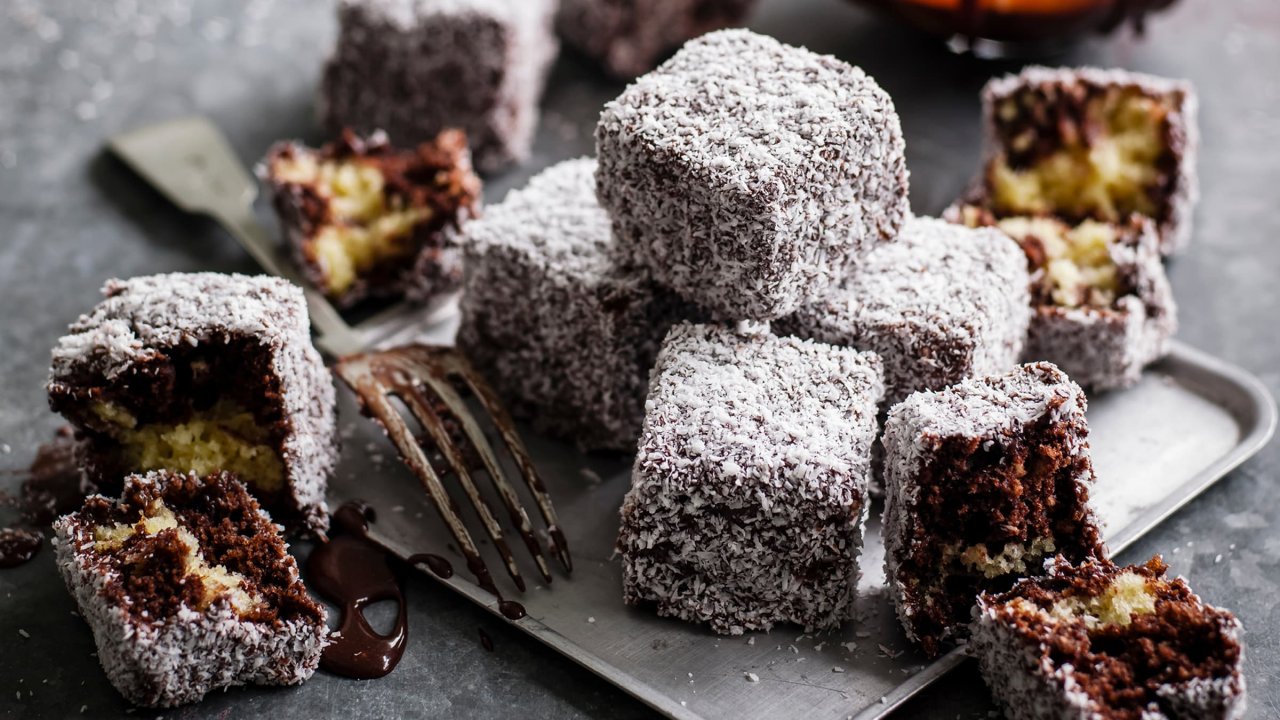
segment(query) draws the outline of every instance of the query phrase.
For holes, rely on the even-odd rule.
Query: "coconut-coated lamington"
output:
[[[54,349],[48,390],[51,407],[73,423],[80,438],[79,454],[88,475],[106,494],[116,494],[126,473],[165,469],[207,473],[219,470],[234,471],[278,522],[292,530],[317,531],[327,528],[326,486],[337,457],[334,389],[331,377],[311,342],[306,302],[300,288],[280,278],[211,273],[176,273],[107,281],[103,301],[73,323]]]
[[[1088,220],[1113,223],[1126,221],[1133,213],[1153,220],[1162,254],[1170,255],[1185,247],[1190,238],[1192,210],[1198,196],[1196,161],[1198,140],[1196,95],[1190,83],[1120,70],[1029,67],[1020,73],[991,80],[981,93],[986,137],[986,166],[968,202],[993,212],[997,217],[1053,215],[1072,225]]]
[[[692,40],[658,69],[640,78],[604,108],[596,132],[600,202],[611,214],[619,244],[631,259],[650,268],[657,280],[725,320],[766,321],[782,317],[821,297],[872,247],[895,237],[908,212],[906,168],[900,122],[889,96],[861,70],[832,57],[818,55],[745,30],[723,30]]]
[[[787,621],[809,628],[828,628],[850,618],[867,511],[871,448],[877,431],[877,405],[883,393],[880,360],[875,355],[793,338],[742,334],[721,326],[682,324],[671,329],[654,368],[641,440],[633,471],[632,486],[623,503],[618,548],[622,556],[624,600],[631,605],[655,605],[658,614],[706,624],[716,633],[737,635]]]
[[[883,434],[885,499],[884,528],[887,585],[906,635],[930,657],[943,653],[946,641],[963,638],[978,592],[1006,590],[1018,577],[1037,574],[1044,560],[1059,553],[1073,562],[1106,555],[1088,498],[1094,477],[1088,441],[1085,394],[1064,373],[1048,363],[1024,365],[1007,374],[967,380],[945,390],[915,393],[890,411]]]
[[[557,29],[564,41],[601,64],[606,71],[619,78],[630,79],[654,68],[666,53],[688,40],[713,30],[738,25],[756,4],[756,0],[561,0],[557,20]]]
[[[1032,274],[1032,318],[1023,357],[1027,361],[1051,361],[1081,385],[1092,390],[1122,388],[1138,383],[1144,368],[1168,354],[1177,326],[1177,308],[1159,250],[1159,239],[1151,219],[1135,216],[1117,224],[1086,220],[1073,227],[1051,217],[1013,217],[997,220],[991,213],[968,206],[958,212],[963,222],[970,225],[995,225],[1022,245]]]
[[[555,0],[340,0],[338,11],[338,36],[335,48],[323,71],[319,105],[321,120],[333,133],[348,127],[363,133],[385,130],[396,144],[410,145],[426,141],[449,127],[466,131],[478,169],[488,173],[527,159],[537,123],[538,107],[548,69],[559,48],[553,31]]]
[[[457,230],[479,210],[481,183],[473,171],[465,133],[450,129],[412,149],[396,150],[381,131],[364,138],[347,129],[339,140],[314,150],[294,141],[274,145],[259,171],[269,187],[287,246],[306,279],[340,306],[349,307],[366,298],[407,298],[416,302],[459,289],[462,280],[461,253],[453,241]]]
[[[165,471],[127,477],[119,500],[90,496],[81,510],[55,522],[57,565],[95,639],[99,660],[112,683],[131,703],[148,707],[169,707],[197,701],[212,690],[241,684],[288,685],[304,683],[315,671],[328,634],[323,608],[310,598],[278,529],[236,478],[227,472],[203,476]]]
[[[633,451],[643,418],[648,376],[663,337],[675,320],[698,317],[694,309],[652,282],[644,271],[627,268],[618,262],[608,217],[598,204],[594,192],[595,160],[585,158],[562,162],[542,172],[468,226],[463,241],[467,271],[458,344],[501,395],[515,415],[532,420],[540,431],[576,441],[582,448]]]
[[[876,246],[841,284],[818,301],[773,324],[776,332],[877,352],[885,364],[886,408],[916,391],[941,389],[964,379],[1006,371],[1018,364],[1031,316],[1026,261],[1018,246],[997,230],[973,230],[932,218],[910,217],[894,242]]]
[[[1206,604],[1194,594],[1183,579],[1167,577],[1167,567],[1158,556],[1143,565],[1120,567],[1106,561],[1089,561],[1074,567],[1059,558],[1049,568],[1046,576],[1019,581],[1009,592],[980,595],[975,611],[968,653],[977,657],[984,679],[1009,720],[1058,720],[1064,718],[1134,720],[1228,720],[1244,716],[1246,701],[1241,623],[1229,612]]]

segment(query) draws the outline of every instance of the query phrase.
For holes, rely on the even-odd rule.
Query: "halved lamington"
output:
[[[970,207],[963,210],[960,219],[971,226],[993,225],[1018,241],[1024,250],[1032,275],[1031,301],[1034,309],[1023,357],[1026,361],[1052,361],[1085,388],[1100,390],[1126,387],[1138,382],[1145,367],[1168,354],[1177,326],[1177,306],[1161,259],[1157,234],[1150,219],[1134,216],[1119,224],[1086,220],[1073,227],[1053,217],[1014,217],[998,219],[990,213]]]
[[[606,71],[620,78],[633,78],[652,69],[666,53],[690,39],[710,31],[739,24],[755,4],[757,0],[561,0],[557,18],[557,30],[565,41],[602,65]]]
[[[1025,257],[1017,246],[1001,233],[988,229],[972,230],[932,218],[909,218],[895,241],[875,247],[836,289],[772,325],[777,332],[875,352],[885,362],[886,408],[916,391],[941,389],[964,379],[1006,371],[1016,365],[1023,349],[1031,314]]]
[[[458,289],[462,281],[461,254],[453,239],[461,226],[478,212],[482,183],[472,170],[465,134],[451,129],[408,150],[392,148],[384,132],[362,137],[346,130],[339,140],[314,150],[294,141],[276,144],[269,152],[261,170],[291,253],[307,280],[340,306],[351,306],[366,298],[405,298],[420,301]]]
[[[877,431],[877,406],[883,393],[880,361],[875,355],[793,338],[741,334],[719,326],[679,324],[670,331],[654,368],[643,432],[629,490],[622,508],[618,549],[622,556],[624,600],[630,604],[654,605],[659,614],[707,624],[718,634],[739,634],[789,621],[808,628],[830,628],[851,616],[867,510],[871,447]]]
[[[1190,238],[1192,208],[1199,194],[1195,169],[1198,139],[1196,94],[1187,82],[1118,70],[1028,68],[1019,73],[990,81],[981,93],[987,146],[985,168],[967,203],[992,212],[997,218],[1054,216],[1073,226],[1087,220],[1122,224],[1135,214],[1153,220],[1162,254],[1169,255],[1184,247]]]
[[[504,399],[515,416],[531,419],[541,431],[576,441],[584,449],[634,450],[642,422],[649,373],[663,337],[675,321],[699,316],[695,309],[652,282],[645,271],[626,267],[617,256],[608,216],[595,200],[594,159],[566,160],[544,171],[467,227],[463,241],[467,271],[458,344]]]
[[[448,128],[461,128],[469,138],[477,167],[488,173],[528,157],[538,118],[538,107],[548,70],[559,48],[553,30],[556,3],[551,0],[341,0],[338,5],[338,30],[335,48],[324,69],[319,98],[320,119],[333,133],[348,127],[365,134],[384,129],[396,143],[409,145],[428,140]]]
[[[289,685],[305,682],[315,671],[328,634],[324,609],[310,598],[280,532],[241,483],[228,473],[201,476],[165,471],[127,477],[120,500],[91,496],[81,510],[55,522],[57,562],[61,573],[95,639],[99,660],[112,683],[130,702],[146,707],[168,707],[196,701],[212,690],[242,684]]]
[[[115,495],[128,472],[168,469],[206,474],[220,469],[238,474],[277,522],[293,530],[323,530],[329,522],[324,492],[337,459],[333,381],[311,342],[306,303],[301,289],[279,278],[207,273],[176,273],[107,281],[104,300],[72,324],[53,351],[48,389],[50,404],[76,427],[85,471],[104,493]]]
[[[1241,624],[1230,612],[1205,604],[1181,578],[1168,578],[1166,566],[1158,556],[1143,565],[1120,567],[1105,561],[1092,561],[1073,566],[1059,558],[1044,576],[1021,581],[1007,592],[981,594],[975,609],[968,652],[977,657],[983,677],[1010,720],[1056,720],[1060,718],[1108,718],[1142,720],[1226,720],[1243,716],[1246,702]]]
[[[596,131],[598,195],[612,218],[619,245],[635,263],[649,267],[658,281],[725,320],[773,320],[823,296],[871,247],[894,238],[908,213],[908,181],[900,122],[889,96],[864,72],[841,61],[743,30],[724,30],[693,39],[658,69],[640,78],[603,109]]]
[[[1105,556],[1098,525],[1088,500],[1093,478],[1083,392],[1057,368],[1043,364],[1024,365],[1004,375],[967,380],[943,391],[915,393],[890,411],[883,436],[885,497],[884,532],[887,583],[905,634],[929,656],[940,655],[948,641],[963,637],[978,592],[1006,590],[1019,577],[1037,574],[1046,559],[1059,554],[1073,561]]]

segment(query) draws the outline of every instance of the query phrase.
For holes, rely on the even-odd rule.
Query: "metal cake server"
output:
[[[380,424],[426,491],[453,536],[481,588],[497,591],[478,549],[442,479],[444,467],[438,470],[392,399],[402,403],[438,449],[479,516],[515,585],[523,591],[526,586],[495,514],[478,490],[471,473],[481,469],[488,476],[545,582],[552,579],[545,554],[519,498],[464,396],[474,396],[497,430],[543,520],[551,553],[559,558],[567,573],[573,565],[551,501],[511,420],[494,393],[459,351],[448,347],[410,345],[367,351],[431,320],[429,311],[401,304],[352,328],[320,292],[310,286],[278,252],[278,244],[257,221],[252,210],[258,185],[219,130],[204,117],[189,117],[140,128],[110,138],[108,147],[177,206],[188,212],[203,214],[219,222],[267,272],[290,280],[304,290],[318,348],[338,359],[334,370],[357,395],[365,412]],[[450,432],[447,423],[452,421],[462,432]],[[469,457],[479,457],[479,463],[468,463]]]

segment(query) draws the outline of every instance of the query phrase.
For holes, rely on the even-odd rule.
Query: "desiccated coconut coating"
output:
[[[56,521],[54,542],[60,573],[94,635],[99,660],[112,684],[131,702],[146,707],[169,707],[199,700],[209,691],[241,684],[298,685],[313,675],[328,635],[324,609],[310,598],[277,527],[236,479],[227,473],[203,477],[166,472],[127,477],[120,501],[94,496],[87,499],[83,509]]]
[[[347,126],[364,133],[384,129],[395,143],[407,145],[425,141],[451,126],[463,129],[469,137],[477,168],[489,173],[527,158],[537,123],[538,107],[548,69],[559,47],[553,32],[555,3],[550,0],[341,0],[338,10],[339,31],[335,50],[324,68],[318,114],[333,133]]]
[[[656,280],[726,320],[771,320],[785,315],[825,294],[872,246],[895,237],[907,214],[907,172],[899,120],[888,95],[864,72],[829,56],[821,56],[744,30],[711,32],[686,44],[672,59],[635,82],[605,107],[596,130],[598,195],[611,215],[619,244],[628,257],[650,268]]]
[[[114,493],[127,472],[167,468],[205,472],[222,469],[238,471],[278,521],[291,529],[322,530],[329,524],[325,495],[327,480],[337,460],[334,387],[327,369],[311,342],[307,308],[301,289],[280,278],[211,273],[176,273],[107,281],[103,291],[105,299],[75,322],[54,348],[48,389],[51,407],[72,421],[82,439],[81,454],[90,478],[107,493]]]
[[[963,636],[976,595],[981,591],[1006,589],[1015,578],[1035,573],[1046,558],[1058,553],[1075,561],[1105,555],[1096,518],[1089,504],[1089,491],[1094,479],[1089,449],[1085,394],[1064,373],[1048,363],[1025,365],[1003,375],[967,380],[942,391],[915,393],[890,411],[883,434],[885,499],[884,528],[886,583],[906,635],[931,657],[942,653],[946,642]]]
[[[666,52],[693,38],[712,30],[740,24],[757,0],[561,0],[557,18],[557,29],[564,40],[603,65],[606,71],[620,78],[633,78],[652,69]]]
[[[876,407],[883,393],[880,360],[875,355],[792,338],[742,334],[719,326],[679,324],[668,335],[654,369],[631,487],[623,503],[618,548],[622,555],[624,600],[630,604],[654,604],[659,614],[707,624],[717,633],[735,635],[789,621],[810,628],[828,628],[850,617],[867,510],[871,447],[877,430]]]
[[[617,260],[608,217],[594,198],[595,160],[584,158],[563,162],[544,171],[467,227],[463,240],[467,269],[458,344],[518,416],[531,419],[541,431],[576,441],[584,449],[634,450],[643,417],[648,376],[663,336],[675,320],[698,317],[694,309],[648,280],[645,272],[621,267]]]
[[[1074,567],[1059,558],[1049,565],[1047,576],[1023,580],[1006,593],[981,595],[975,608],[968,653],[977,657],[983,677],[1009,720],[1229,720],[1244,716],[1246,701],[1241,623],[1229,612],[1203,603],[1181,578],[1167,578],[1167,566],[1157,557],[1143,565],[1119,567],[1107,561],[1087,562]]]
[[[1196,168],[1198,146],[1197,97],[1190,83],[1116,69],[1080,68],[1052,68],[1035,66],[988,82],[982,93],[986,142],[984,171],[967,201],[1004,215],[1049,213],[1074,224],[1087,218],[1110,222],[1125,222],[1132,211],[1154,220],[1161,252],[1166,256],[1185,248],[1190,239],[1192,212],[1199,195]],[[1042,174],[1041,182],[1025,182],[1032,172]],[[1047,166],[1040,161],[1057,152],[1057,158]]]
[[[1026,261],[1019,247],[998,231],[984,229],[976,231],[932,218],[909,218],[895,241],[875,247],[841,285],[819,300],[774,323],[774,331],[877,353],[885,363],[885,406],[891,406],[914,391],[940,389],[964,379],[1004,371],[1014,366],[1021,354],[1031,314]]]

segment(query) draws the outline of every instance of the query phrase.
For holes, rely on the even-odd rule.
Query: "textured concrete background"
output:
[[[140,124],[196,112],[212,116],[245,159],[255,159],[278,137],[321,139],[312,117],[313,87],[334,28],[330,3],[313,0],[94,0],[2,0],[0,8],[0,452],[0,467],[23,467],[59,423],[46,409],[43,391],[49,348],[70,320],[93,304],[106,277],[181,270],[255,270],[235,244],[208,223],[176,212],[101,149],[106,135]],[[1280,188],[1280,9],[1273,0],[1187,2],[1151,23],[1150,41],[1091,41],[1060,61],[1112,65],[1192,78],[1201,90],[1204,145],[1200,166],[1204,192],[1196,221],[1196,245],[1171,268],[1184,319],[1181,338],[1256,372],[1280,395],[1280,347],[1275,318],[1280,302]],[[236,689],[174,712],[134,712],[133,717],[482,717],[511,714],[527,717],[649,717],[643,705],[429,582],[414,578],[410,583],[412,639],[403,664],[385,680],[362,683],[319,674],[301,689]],[[760,30],[864,66],[893,95],[904,121],[915,211],[935,213],[960,191],[978,159],[977,90],[989,75],[1009,68],[952,57],[933,43],[836,0],[764,0],[751,25]],[[1248,630],[1251,718],[1280,717],[1280,484],[1280,452],[1274,444],[1125,553],[1133,561],[1159,551],[1209,600],[1236,610]],[[26,567],[0,572],[0,717],[121,716],[129,710],[98,669],[89,632],[79,620],[46,552]],[[488,183],[491,201],[547,162],[587,152],[598,106],[621,90],[574,57],[565,57],[555,70],[534,162]],[[901,717],[983,717],[991,709],[977,674],[966,670],[933,689],[900,712]],[[483,651],[476,628],[492,635],[496,652]],[[0,489],[12,489],[13,476],[4,475]]]

